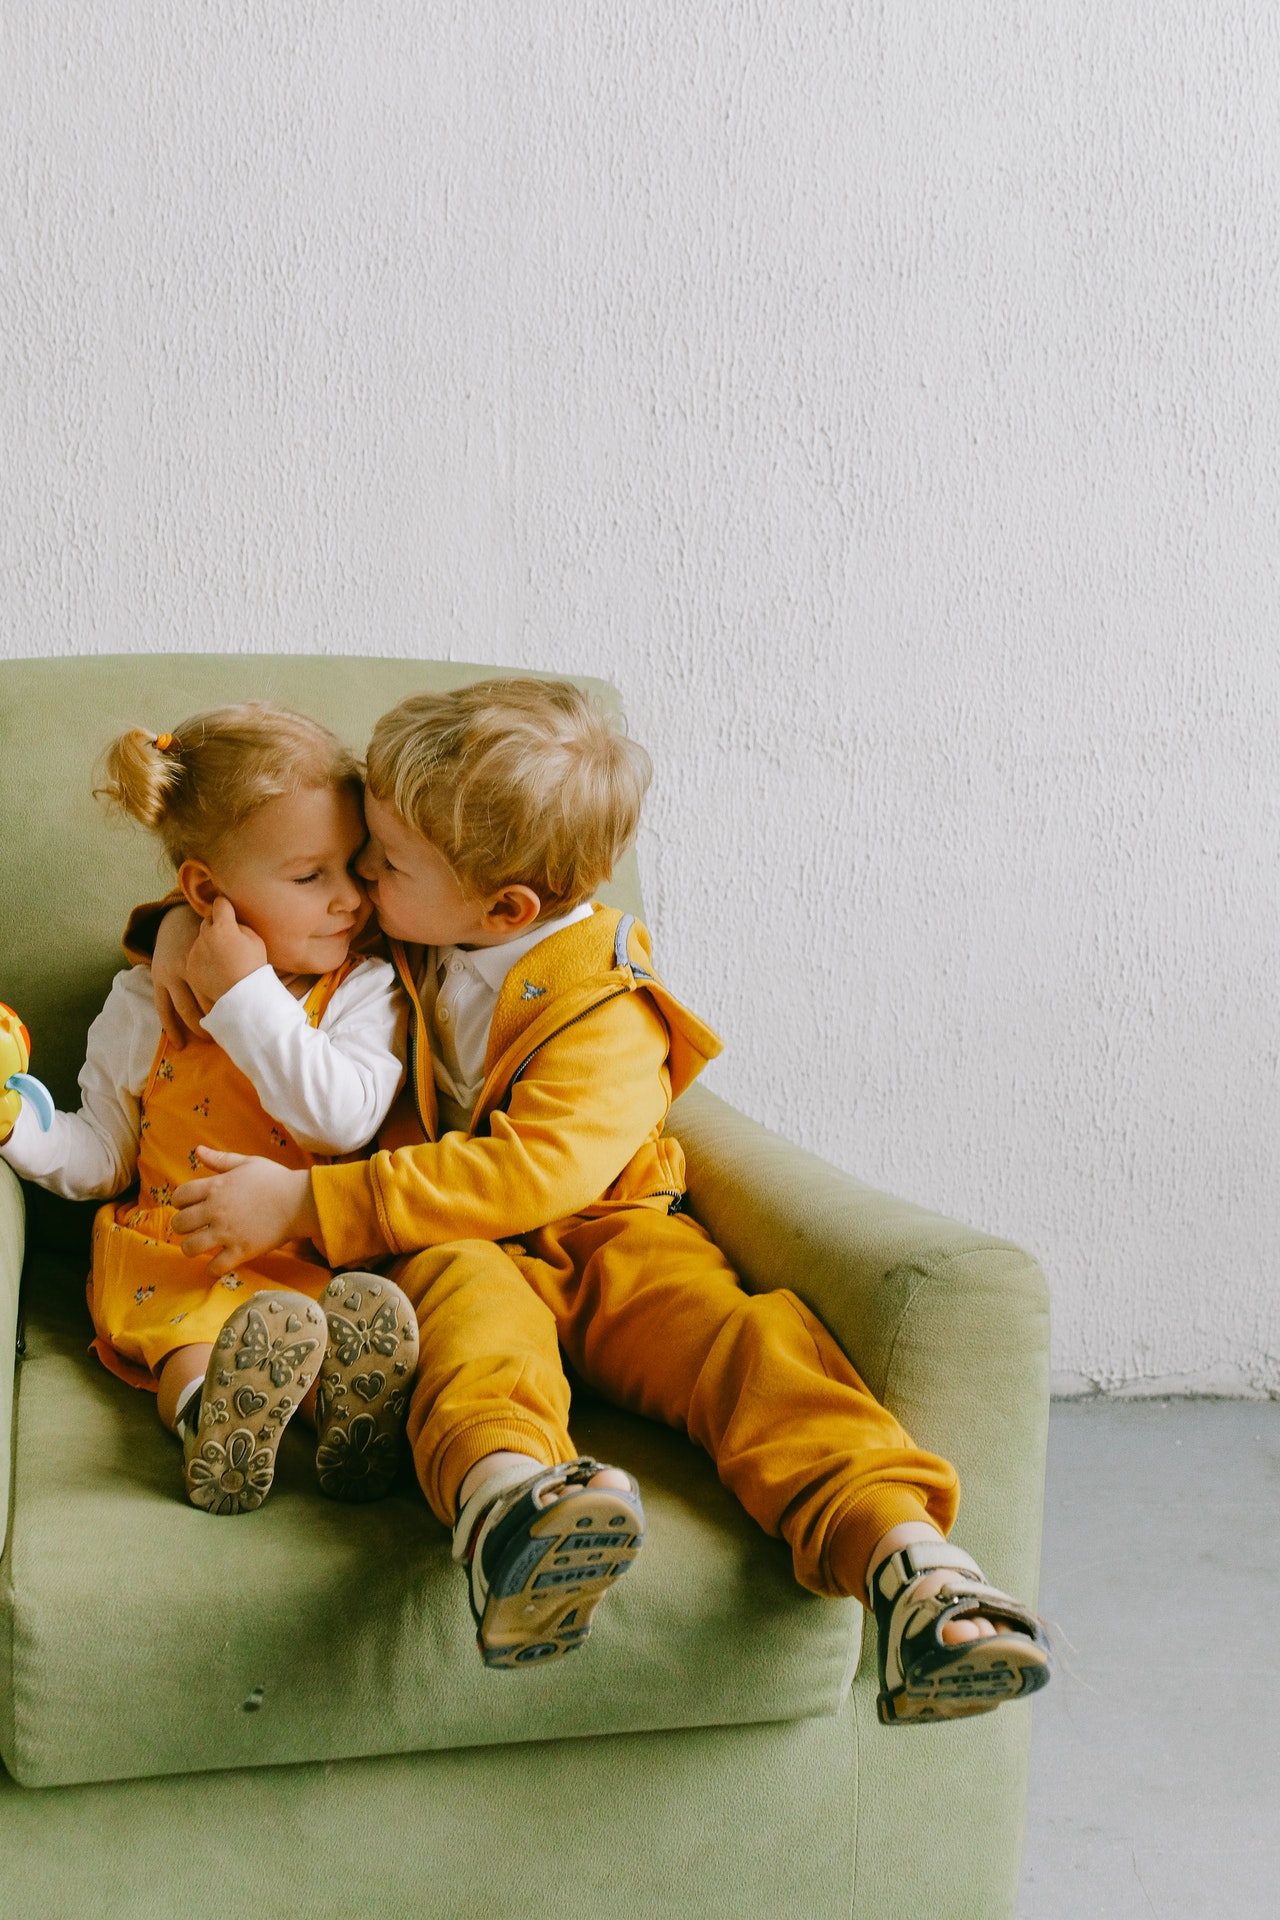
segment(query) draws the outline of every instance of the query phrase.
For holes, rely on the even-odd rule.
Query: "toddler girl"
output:
[[[373,1499],[389,1488],[418,1344],[414,1314],[395,1285],[372,1273],[331,1277],[308,1243],[290,1243],[216,1279],[183,1253],[172,1228],[172,1192],[198,1168],[197,1147],[260,1155],[297,1170],[360,1148],[377,1132],[403,1080],[404,1005],[389,964],[350,952],[370,909],[351,866],[365,838],[359,765],[326,728],[285,709],[254,703],[197,714],[171,734],[132,729],[111,743],[99,798],[160,835],[184,897],[202,921],[188,973],[206,1011],[202,1032],[177,1051],[160,1028],[147,967],[119,972],[90,1031],[78,1113],[56,1113],[47,1132],[25,1101],[0,1152],[17,1173],[73,1200],[130,1194],[96,1213],[88,1294],[99,1359],[124,1381],[156,1393],[160,1420],[183,1439],[185,1487],[192,1503],[217,1514],[257,1508],[271,1486],[280,1434],[304,1400],[318,1427],[317,1466],[323,1490],[341,1499]]]

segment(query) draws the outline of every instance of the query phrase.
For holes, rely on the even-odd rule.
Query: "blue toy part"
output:
[[[22,1073],[15,1073],[4,1084],[5,1090],[13,1089],[32,1107],[42,1131],[50,1131],[56,1109],[51,1095],[42,1082],[32,1076]]]

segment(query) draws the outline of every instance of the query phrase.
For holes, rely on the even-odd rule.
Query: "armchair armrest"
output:
[[[25,1232],[25,1209],[21,1184],[6,1163],[0,1161],[0,1551],[5,1541],[10,1501],[14,1391],[19,1300]]]
[[[752,1290],[790,1288],[824,1321],[870,1387],[919,1443],[951,1459],[960,1472],[963,1502],[957,1534],[996,1582],[1028,1598],[1036,1593],[1049,1395],[1047,1290],[1037,1262],[1019,1248],[871,1188],[778,1137],[701,1086],[692,1088],[673,1108],[668,1128],[686,1151],[690,1207]]]

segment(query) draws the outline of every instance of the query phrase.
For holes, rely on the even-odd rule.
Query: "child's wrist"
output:
[[[274,973],[265,960],[258,960],[238,970],[233,966],[203,972],[197,982],[192,982],[193,988],[203,1005],[206,1001],[205,1012],[212,1012],[225,997],[249,979],[262,972]]]
[[[297,1237],[309,1239],[319,1245],[322,1231],[311,1172],[303,1169],[302,1176],[304,1183],[300,1193],[297,1217],[298,1228]]]

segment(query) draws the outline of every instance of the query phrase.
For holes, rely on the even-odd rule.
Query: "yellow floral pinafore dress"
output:
[[[331,1277],[308,1243],[289,1243],[220,1278],[211,1279],[202,1260],[186,1258],[172,1229],[174,1191],[203,1170],[195,1152],[197,1145],[268,1158],[288,1168],[306,1169],[322,1158],[297,1145],[264,1110],[250,1081],[214,1041],[200,1034],[173,1052],[163,1032],[141,1101],[137,1194],[99,1207],[94,1223],[88,1297],[96,1335],[91,1347],[110,1370],[134,1386],[155,1391],[159,1362],[179,1347],[213,1342],[229,1313],[243,1299],[265,1288],[286,1287],[318,1298]],[[318,980],[303,1003],[311,1026],[317,1026],[333,995],[358,961],[352,959]]]

